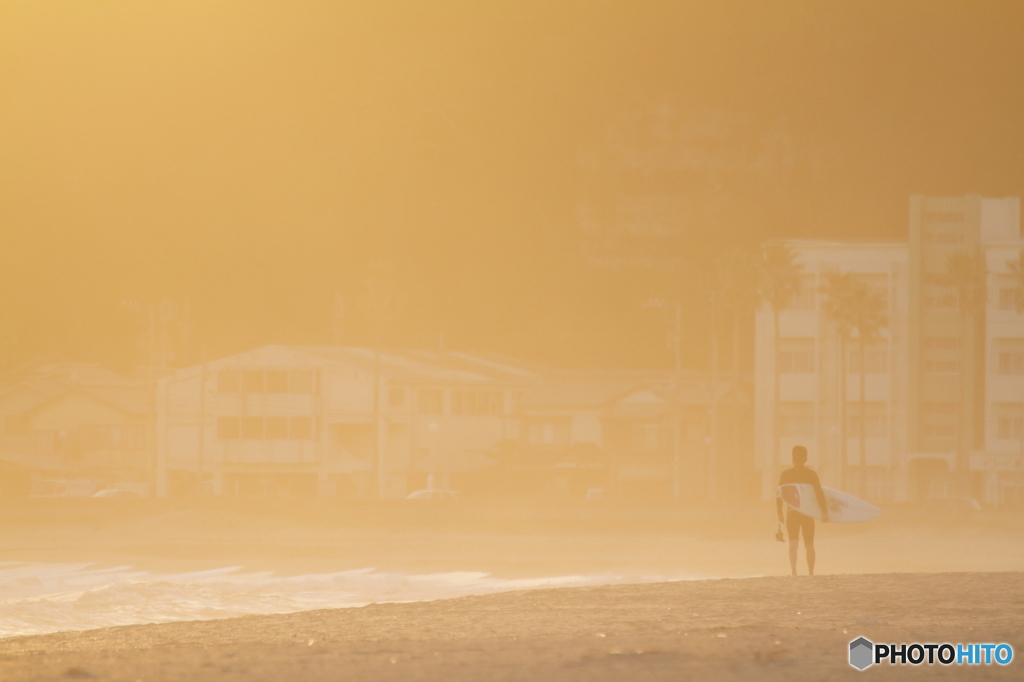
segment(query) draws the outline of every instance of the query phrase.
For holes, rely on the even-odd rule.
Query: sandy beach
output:
[[[847,664],[847,642],[862,635],[877,642],[1008,642],[1019,652],[1024,644],[1024,573],[960,573],[729,579],[533,591],[407,604],[395,604],[213,621],[134,626],[0,640],[0,679],[26,682],[74,679],[121,681],[236,680],[682,680],[816,680],[853,679],[862,674],[877,679],[1021,679],[1020,661],[1004,666],[876,666],[860,674]]]
[[[1024,647],[1024,535],[1018,514],[939,518],[894,510],[876,523],[818,528],[819,576],[789,578],[784,546],[774,542],[773,509],[759,508],[711,517],[670,510],[501,510],[467,506],[436,513],[401,507],[392,509],[206,504],[100,507],[84,503],[63,508],[34,504],[7,508],[0,523],[0,561],[9,569],[75,562],[99,572],[127,566],[146,573],[147,586],[73,587],[80,573],[72,572],[45,597],[69,624],[51,619],[50,634],[0,638],[0,680],[7,682],[80,679],[132,682],[227,680],[717,680],[832,680],[862,675],[884,679],[1021,679]],[[474,571],[513,587],[440,593],[446,599],[390,590],[363,600],[370,605],[346,608],[290,607],[230,618],[202,604],[162,623],[99,628],[91,622],[154,622],[116,618],[158,593],[185,602],[228,595],[255,604],[288,580],[370,568],[409,584],[408,577]],[[860,674],[847,664],[847,644],[860,635],[876,642],[1010,643],[1019,655],[1009,666],[876,666]],[[208,583],[161,584],[168,572],[217,570],[233,566],[244,574],[261,571],[271,576],[258,592],[242,592],[233,582],[211,597]],[[519,590],[514,583],[561,577],[595,581],[590,586]],[[13,599],[9,581],[5,613],[42,615],[29,592]],[[23,589],[50,589],[23,578]]]

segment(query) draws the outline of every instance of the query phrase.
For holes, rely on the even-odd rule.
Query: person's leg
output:
[[[814,543],[815,527],[813,518],[808,520],[804,527],[804,538],[806,555],[809,571],[809,575],[814,575],[814,571],[816,556]]]
[[[794,576],[798,575],[797,570],[798,548],[799,544],[800,525],[799,517],[791,511],[787,514],[786,523],[789,540],[789,557],[791,568],[791,575]]]

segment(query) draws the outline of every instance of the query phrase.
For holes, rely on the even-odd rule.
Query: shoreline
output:
[[[1018,654],[1009,666],[947,666],[930,669],[930,679],[976,679],[981,671],[995,680],[1019,678],[1024,662],[1024,573],[895,573],[717,579],[528,590],[418,602],[372,604],[365,606],[224,619],[129,626],[0,639],[0,679],[35,681],[88,675],[97,680],[334,680],[342,669],[346,679],[439,679],[465,681],[483,679],[676,679],[713,676],[718,680],[832,678],[860,674],[846,663],[846,645],[858,635],[880,642],[918,641],[1009,642]],[[887,680],[908,674],[898,666],[872,669]]]

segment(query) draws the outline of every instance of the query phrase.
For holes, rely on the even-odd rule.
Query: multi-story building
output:
[[[530,370],[486,357],[456,353],[380,352],[358,348],[269,346],[176,371],[158,382],[157,492],[161,495],[185,494],[199,490],[228,495],[274,494],[400,497],[417,488],[451,486],[452,478],[482,467],[489,449],[502,439],[518,436],[512,412],[519,397],[538,379]]]
[[[972,495],[989,503],[1011,501],[1022,483],[1018,418],[1024,412],[1024,337],[1024,317],[1015,306],[1018,283],[1007,266],[1022,250],[1018,198],[986,199],[973,195],[957,198],[911,197],[909,243],[853,243],[789,241],[803,278],[800,292],[786,310],[780,311],[777,335],[772,312],[766,305],[756,315],[755,431],[764,497],[772,497],[779,471],[788,465],[793,444],[806,444],[824,482],[878,500],[907,500]],[[825,312],[823,287],[829,272],[850,272],[882,293],[888,326],[867,345],[862,359],[855,338],[842,343],[836,324]]]

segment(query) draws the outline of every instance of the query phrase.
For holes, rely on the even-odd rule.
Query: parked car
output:
[[[459,494],[457,491],[445,490],[420,490],[409,494],[406,499],[415,500],[454,501],[459,501]]]
[[[52,497],[87,497],[92,496],[98,485],[89,479],[66,480],[41,479],[33,482],[30,491],[29,497],[47,498]]]
[[[923,501],[922,508],[935,515],[969,515],[981,511],[982,507],[978,501],[972,498],[962,497],[957,498],[934,498]]]
[[[141,499],[142,495],[132,490],[118,489],[104,489],[93,494],[92,497],[103,498]]]

